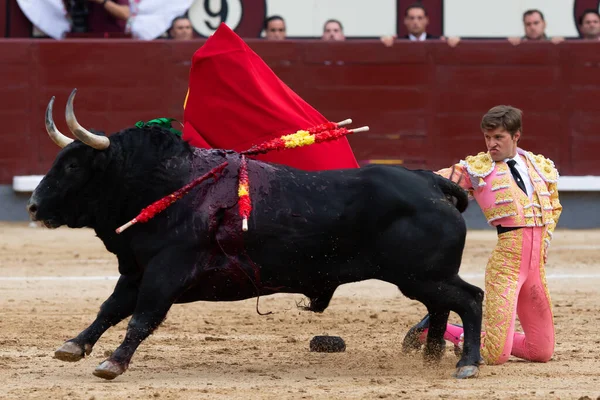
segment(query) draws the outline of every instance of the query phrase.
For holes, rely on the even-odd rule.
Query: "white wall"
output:
[[[578,36],[573,16],[574,0],[444,0],[444,27],[445,35],[452,36],[476,36],[493,37],[522,36],[524,32],[522,20],[522,13],[529,9],[539,9],[544,15],[547,24],[546,33],[550,36]]]
[[[523,36],[522,14],[526,9],[537,8],[544,13],[547,24],[547,34],[551,36],[577,37],[577,31],[573,15],[574,0],[443,0],[444,11],[443,23],[445,36],[492,37]],[[286,20],[288,35],[294,37],[321,37],[324,22],[331,18],[341,20],[347,37],[375,37],[396,32],[396,21],[397,17],[396,0],[266,0],[267,16],[278,14]],[[195,0],[189,14],[195,14],[195,28],[205,35],[213,33],[206,27],[205,20],[216,27],[221,18],[207,16],[204,7],[204,0]],[[229,12],[225,22],[234,29],[242,18],[243,10],[251,7],[255,0],[227,0]],[[221,0],[209,0],[210,9],[217,12],[221,7]],[[259,26],[263,22],[255,21]],[[403,16],[404,10],[399,11]]]
[[[279,14],[287,21],[287,35],[292,36],[321,36],[324,22],[329,19],[338,19],[343,24],[345,36],[373,36],[377,37],[386,34],[392,34],[396,32],[396,0],[273,0],[267,0],[267,15]]]

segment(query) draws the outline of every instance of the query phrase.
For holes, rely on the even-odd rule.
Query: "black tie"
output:
[[[527,195],[527,191],[525,185],[521,176],[516,168],[516,161],[513,159],[509,159],[507,163],[511,171],[513,177],[520,189]]]

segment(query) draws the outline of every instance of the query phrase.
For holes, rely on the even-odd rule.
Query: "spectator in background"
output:
[[[323,31],[322,40],[327,41],[344,41],[345,39],[343,28],[341,22],[335,19],[329,19],[324,23]]]
[[[539,10],[535,9],[531,9],[524,12],[523,17],[523,22],[525,34],[523,37],[512,37],[507,40],[514,45],[518,45],[523,41],[550,41],[555,44],[557,44],[565,40],[563,37],[554,37],[550,38],[545,34],[546,24],[543,13]]]
[[[88,32],[98,33],[113,32],[117,32],[124,33],[127,21],[130,16],[130,4],[129,0],[89,0],[88,17]]]
[[[435,39],[446,40],[451,47],[455,47],[459,43],[460,39],[459,37],[451,37],[447,39],[444,36],[440,37],[429,34],[426,30],[429,22],[426,9],[419,3],[412,4],[405,11],[404,23],[409,33],[400,39],[407,39],[413,41],[421,41]],[[394,34],[393,36],[385,36],[381,37],[381,40],[386,47],[391,47],[397,38]]]
[[[281,16],[275,15],[267,18],[264,23],[265,37],[268,40],[286,40],[286,27],[284,19]]]
[[[168,35],[170,39],[177,40],[189,40],[193,39],[193,31],[192,26],[190,21],[187,17],[183,16],[179,16],[173,19],[170,29],[168,31]]]
[[[589,9],[585,10],[579,19],[579,27],[583,40],[600,40],[600,15],[597,10]]]
[[[39,29],[35,36],[46,35],[57,40],[75,37],[131,37],[142,40],[151,40],[161,37],[166,37],[174,18],[185,14],[194,0],[105,0],[18,0],[18,4],[22,11],[30,22]]]

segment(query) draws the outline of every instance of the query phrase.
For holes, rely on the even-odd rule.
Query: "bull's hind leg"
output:
[[[115,325],[132,314],[136,303],[138,292],[139,278],[133,278],[122,275],[118,281],[112,294],[101,306],[98,315],[91,325],[74,338],[67,341],[59,348],[55,352],[55,358],[65,361],[78,361],[90,354],[95,344],[106,330]]]
[[[464,327],[464,345],[462,357],[457,364],[456,377],[465,378],[477,375],[480,358],[480,351],[483,291],[476,287],[465,282],[458,275],[443,281],[428,281],[416,282],[412,281],[407,285],[400,287],[401,291],[408,297],[422,302],[428,309],[431,315],[425,354],[426,359],[431,360],[440,355],[439,344],[443,338],[449,311],[455,311],[462,320]]]

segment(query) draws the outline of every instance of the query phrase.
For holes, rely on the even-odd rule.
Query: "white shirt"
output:
[[[409,34],[409,39],[412,41],[422,41],[426,40],[427,35],[426,32],[424,32],[418,37],[417,37],[411,34]]]
[[[518,153],[512,159],[516,161],[515,167],[519,173],[525,185],[527,192],[529,198],[531,199],[534,191],[533,185],[528,172],[527,164]],[[503,161],[506,162],[512,158],[507,158]]]

